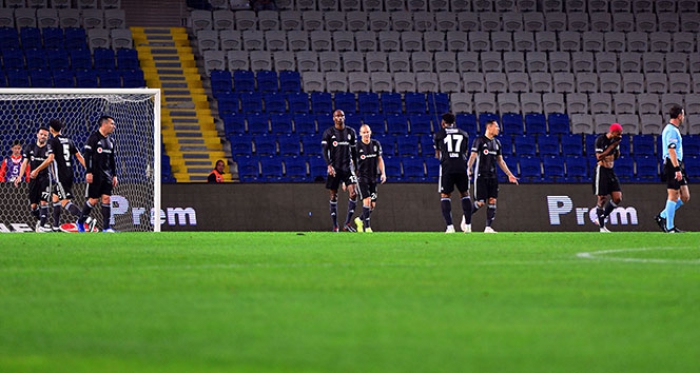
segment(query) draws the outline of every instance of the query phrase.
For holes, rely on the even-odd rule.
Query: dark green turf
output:
[[[396,233],[353,234],[310,233],[194,233],[122,234],[0,234],[0,372],[497,372],[696,372],[700,358],[700,234],[622,233],[512,233],[486,234]],[[593,259],[576,257],[581,252],[593,252]],[[596,251],[628,249],[596,255]]]

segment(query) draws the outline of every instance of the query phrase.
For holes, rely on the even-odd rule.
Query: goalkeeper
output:
[[[115,131],[115,119],[109,116],[103,116],[98,120],[99,128],[88,139],[84,148],[86,173],[87,193],[88,198],[77,223],[78,232],[85,232],[84,225],[93,209],[99,201],[103,218],[103,232],[110,233],[116,232],[110,227],[111,209],[111,197],[113,188],[119,184],[116,174],[115,151],[115,140],[109,136]]]

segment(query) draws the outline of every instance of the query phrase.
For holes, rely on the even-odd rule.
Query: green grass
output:
[[[665,235],[658,233],[501,233],[497,235],[420,233],[333,234],[329,233],[188,233],[96,235],[92,234],[0,235],[0,372],[499,372],[696,372],[700,358],[700,234]],[[591,252],[594,258],[577,257],[580,252]]]

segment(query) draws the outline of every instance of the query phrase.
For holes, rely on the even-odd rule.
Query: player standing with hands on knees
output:
[[[356,233],[356,229],[351,224],[352,218],[356,205],[356,177],[353,171],[353,165],[357,165],[356,140],[356,134],[355,130],[345,125],[345,113],[341,110],[336,110],[333,115],[334,126],[327,129],[323,134],[322,138],[323,156],[327,164],[327,171],[328,175],[326,184],[326,188],[330,191],[330,213],[333,225],[332,229],[335,233],[339,231],[337,219],[337,197],[338,189],[341,183],[346,184],[349,195],[348,211],[343,230]]]
[[[84,152],[86,171],[87,194],[88,198],[77,223],[78,232],[85,232],[84,224],[90,213],[99,201],[103,218],[103,232],[110,233],[116,232],[110,227],[111,209],[111,197],[113,188],[119,184],[116,174],[115,149],[115,140],[110,136],[116,128],[114,118],[107,116],[102,116],[98,121],[100,128],[89,137],[84,148]]]
[[[605,226],[605,221],[610,214],[618,205],[622,199],[622,194],[619,180],[616,175],[613,168],[614,164],[614,160],[620,157],[619,145],[621,142],[623,129],[621,125],[617,123],[613,123],[606,134],[600,135],[595,142],[595,148],[597,163],[594,170],[593,187],[594,193],[597,197],[597,211],[598,223],[601,233],[611,233]],[[609,194],[611,198],[608,201],[607,197]]]

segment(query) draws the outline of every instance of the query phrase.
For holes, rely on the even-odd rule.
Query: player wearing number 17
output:
[[[467,171],[467,164],[468,134],[455,126],[455,114],[447,113],[442,116],[441,128],[434,136],[434,146],[436,150],[436,157],[440,160],[439,189],[442,213],[447,227],[445,233],[455,233],[451,212],[451,194],[456,184],[461,196],[461,202],[464,215],[464,223],[461,227],[465,234],[471,232],[471,225],[472,205],[469,193],[469,181]]]
[[[115,131],[115,122],[113,117],[103,115],[98,121],[100,128],[89,137],[84,148],[84,154],[86,165],[87,200],[77,224],[78,231],[84,231],[84,224],[95,205],[100,201],[103,220],[103,232],[112,233],[115,231],[110,227],[111,209],[111,197],[113,188],[119,184],[116,174],[115,151],[115,140],[108,136]]]

